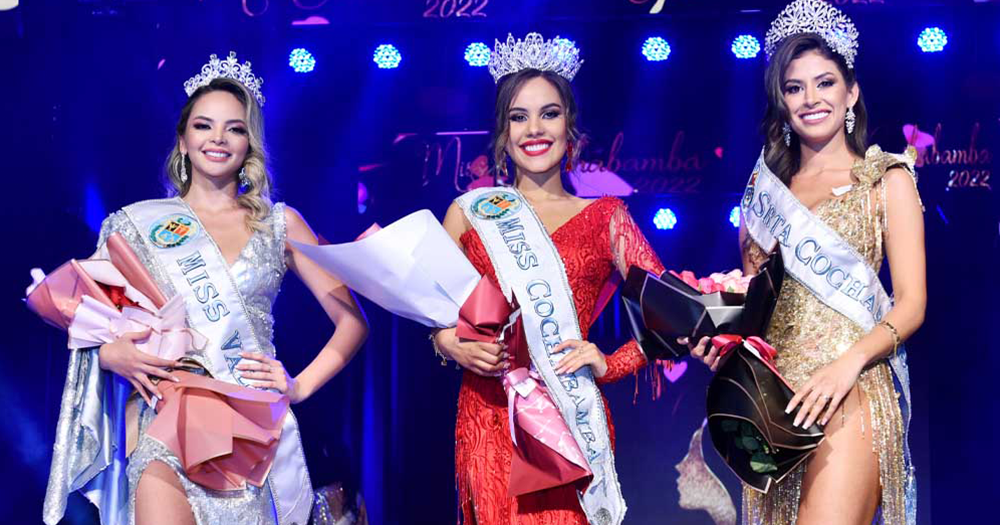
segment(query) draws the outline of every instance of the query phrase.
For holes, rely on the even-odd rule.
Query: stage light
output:
[[[401,55],[397,48],[390,44],[381,44],[376,49],[372,60],[377,64],[378,68],[383,69],[393,69],[398,67],[401,61]]]
[[[923,52],[927,53],[943,51],[948,42],[948,37],[944,30],[937,27],[927,27],[919,35],[917,43]]]
[[[668,42],[661,37],[649,37],[644,43],[642,47],[642,53],[648,61],[666,61],[671,52],[671,48]]]
[[[671,209],[667,208],[661,208],[656,213],[653,219],[655,227],[660,230],[669,230],[674,228],[677,222],[677,217]]]
[[[734,206],[731,211],[729,217],[729,221],[735,228],[739,228],[741,223],[741,210],[740,206]]]
[[[305,73],[312,72],[315,67],[316,61],[312,54],[307,50],[303,48],[296,48],[291,51],[289,58],[289,66],[297,73]]]
[[[731,46],[732,53],[739,59],[748,59],[755,58],[759,53],[761,49],[759,42],[753,35],[743,34],[735,38]]]
[[[490,48],[485,44],[481,42],[476,42],[468,45],[465,51],[464,58],[470,66],[477,67],[482,67],[488,65],[491,54]]]
[[[84,218],[87,225],[92,231],[96,233],[101,231],[102,223],[107,216],[107,209],[97,184],[91,179],[85,183],[83,192],[84,210]]]

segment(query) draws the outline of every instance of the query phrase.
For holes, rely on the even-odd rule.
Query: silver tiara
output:
[[[252,72],[250,62],[246,61],[242,65],[238,63],[235,52],[231,51],[225,60],[220,60],[216,54],[211,54],[209,62],[202,67],[201,73],[191,78],[184,83],[184,89],[189,97],[199,88],[207,85],[216,78],[228,78],[239,82],[244,85],[257,101],[260,106],[264,105],[265,99],[261,90],[263,79],[255,76]]]
[[[509,33],[506,43],[496,42],[488,64],[489,70],[496,83],[505,76],[526,69],[534,69],[553,72],[571,81],[580,68],[583,61],[579,58],[579,50],[572,41],[558,37],[546,42],[541,34],[532,32],[522,40],[517,40]]]
[[[841,11],[822,0],[795,0],[787,6],[772,23],[765,39],[765,52],[769,60],[783,40],[793,35],[805,33],[817,33],[831,49],[843,57],[848,67],[852,69],[857,52],[859,33],[850,19]]]

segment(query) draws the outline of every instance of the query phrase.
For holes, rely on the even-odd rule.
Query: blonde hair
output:
[[[262,112],[255,98],[240,82],[226,78],[217,78],[193,92],[182,110],[176,129],[177,136],[175,144],[167,159],[165,167],[168,194],[183,196],[190,190],[192,169],[190,160],[180,152],[180,140],[185,131],[194,105],[201,96],[214,91],[223,91],[232,94],[246,109],[246,119],[248,131],[249,148],[242,167],[249,185],[237,194],[237,204],[248,211],[246,225],[253,231],[262,230],[265,226],[263,221],[270,212],[272,204],[270,197],[272,182],[267,167],[267,155],[264,141],[263,120]],[[184,171],[188,176],[186,181],[182,181],[181,175],[182,165]]]

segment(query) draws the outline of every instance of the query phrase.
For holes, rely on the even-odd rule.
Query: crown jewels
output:
[[[220,60],[216,54],[211,54],[209,62],[202,67],[200,74],[194,76],[184,83],[184,89],[189,97],[199,88],[208,84],[216,78],[228,78],[239,82],[244,85],[257,101],[260,106],[264,105],[265,99],[261,91],[263,80],[252,73],[250,61],[246,61],[242,65],[238,63],[235,52],[231,51],[226,59]]]
[[[787,6],[772,23],[765,40],[765,52],[769,60],[783,39],[800,33],[816,33],[836,52],[844,58],[848,68],[853,68],[858,46],[859,33],[850,19],[841,11],[822,0],[795,0]]]
[[[553,72],[571,81],[580,68],[583,61],[579,58],[579,50],[572,41],[558,37],[546,42],[540,33],[530,33],[522,40],[516,40],[510,33],[505,44],[497,40],[487,66],[496,83],[505,76],[528,68]]]

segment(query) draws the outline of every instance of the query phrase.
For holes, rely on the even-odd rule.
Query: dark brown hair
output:
[[[553,72],[528,68],[501,78],[497,89],[495,111],[495,124],[492,140],[492,153],[494,168],[494,173],[498,175],[503,172],[502,166],[507,162],[505,149],[509,136],[510,123],[508,113],[513,100],[529,80],[540,77],[548,81],[559,93],[565,114],[568,138],[568,145],[572,146],[573,155],[570,160],[575,164],[583,144],[583,135],[577,125],[578,111],[575,97],[571,88],[569,81]],[[506,183],[513,181],[500,181]]]
[[[774,173],[787,185],[800,168],[801,156],[799,138],[793,132],[790,146],[785,146],[783,126],[789,119],[789,111],[784,102],[783,91],[786,70],[791,62],[809,51],[816,51],[822,56],[835,62],[848,87],[853,87],[857,81],[854,70],[847,67],[846,62],[842,56],[831,49],[819,35],[812,33],[804,33],[791,36],[781,43],[771,58],[765,74],[765,89],[767,96],[767,106],[761,129],[765,139],[765,161],[769,169]],[[846,136],[847,145],[855,155],[863,158],[867,147],[867,112],[861,92],[853,109],[856,117],[854,131]]]

